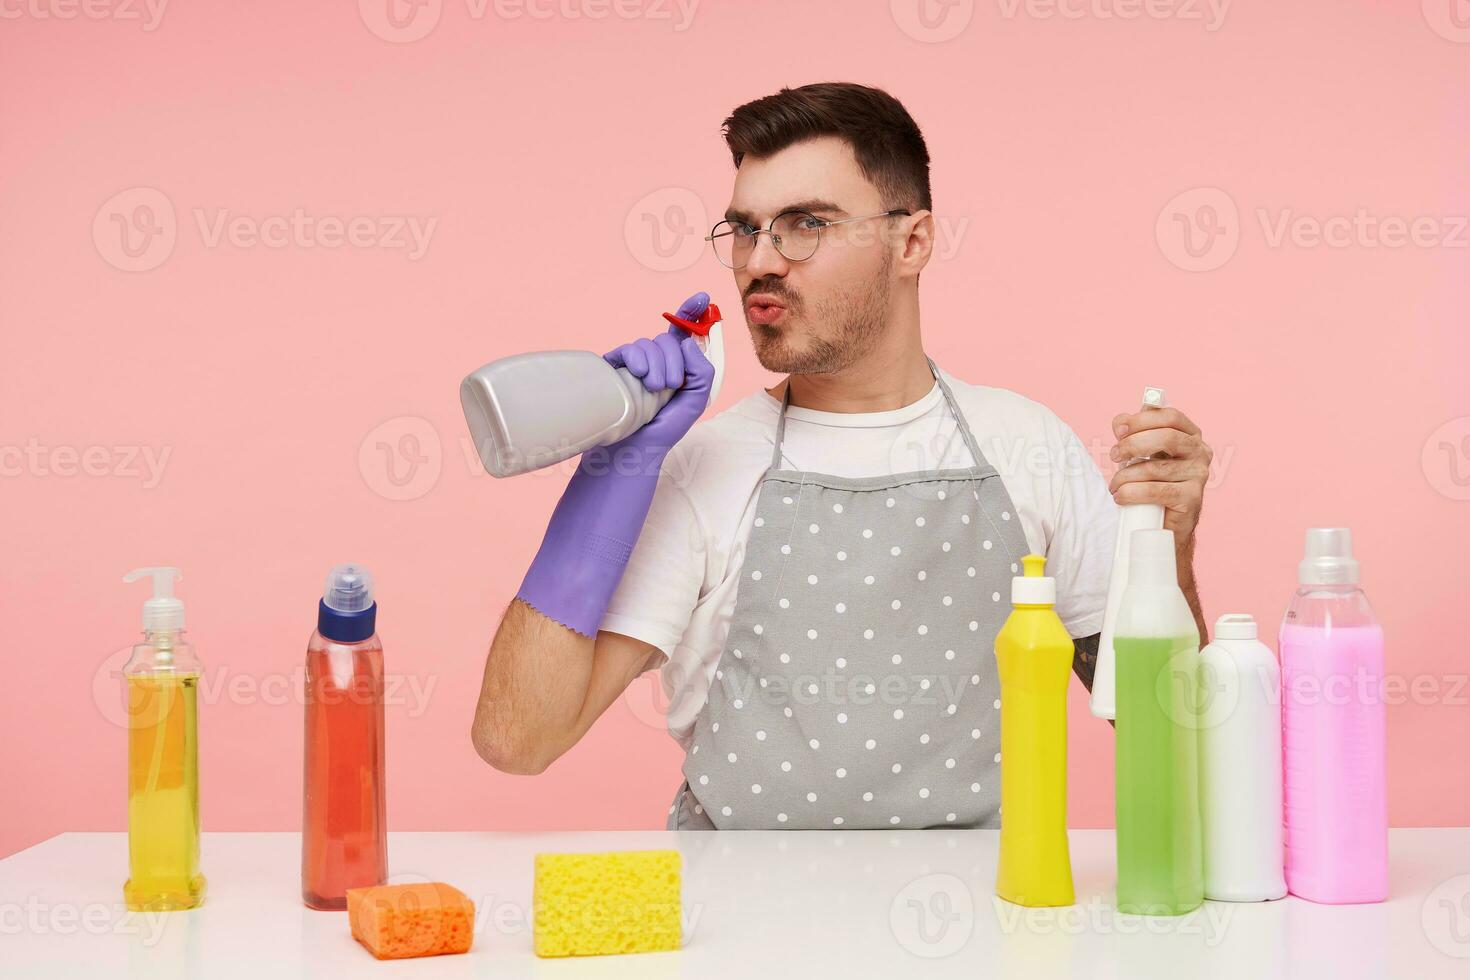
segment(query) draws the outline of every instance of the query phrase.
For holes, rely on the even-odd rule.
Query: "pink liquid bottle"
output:
[[[383,649],[375,631],[376,607],[370,573],[361,565],[345,564],[332,569],[319,608],[318,626],[308,645],[306,668],[302,893],[305,904],[314,909],[345,910],[346,890],[385,883],[386,872],[384,756]]]
[[[1289,893],[1318,903],[1337,904],[1381,902],[1388,892],[1385,704],[1382,696],[1385,664],[1383,632],[1359,584],[1359,564],[1353,557],[1348,528],[1314,528],[1307,531],[1305,556],[1299,566],[1299,587],[1282,624],[1279,640],[1282,666],[1285,876]]]

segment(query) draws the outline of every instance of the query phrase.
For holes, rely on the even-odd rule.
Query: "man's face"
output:
[[[759,234],[746,266],[734,272],[755,353],[766,370],[783,373],[810,374],[838,372],[862,358],[873,347],[885,327],[893,281],[893,253],[903,242],[901,217],[872,219],[824,229],[816,253],[803,261],[790,261],[776,250],[769,235]],[[738,169],[727,219],[765,230],[780,213],[797,208],[830,220],[878,213],[886,209],[878,190],[862,175],[849,144],[835,137],[824,137],[791,146],[765,158],[745,157]]]

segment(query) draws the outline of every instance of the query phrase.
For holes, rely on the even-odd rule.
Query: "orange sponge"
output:
[[[468,952],[473,939],[474,905],[470,899],[454,887],[441,883],[416,883],[348,889],[346,894],[352,935],[378,959],[393,959]]]

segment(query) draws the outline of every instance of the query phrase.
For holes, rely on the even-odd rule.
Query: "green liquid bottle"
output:
[[[1122,912],[1155,915],[1180,915],[1195,909],[1203,900],[1203,853],[1198,781],[1199,635],[1191,610],[1178,586],[1173,533],[1167,530],[1140,530],[1132,534],[1127,586],[1121,603],[1115,640],[1117,693],[1116,742],[1117,909]]]

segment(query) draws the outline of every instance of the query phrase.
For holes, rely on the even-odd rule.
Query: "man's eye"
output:
[[[731,224],[733,231],[738,235],[747,237],[755,234],[756,230],[754,227],[743,223],[736,222]]]
[[[822,219],[808,215],[798,217],[796,225],[797,229],[809,231],[819,229],[825,226],[826,222]]]

